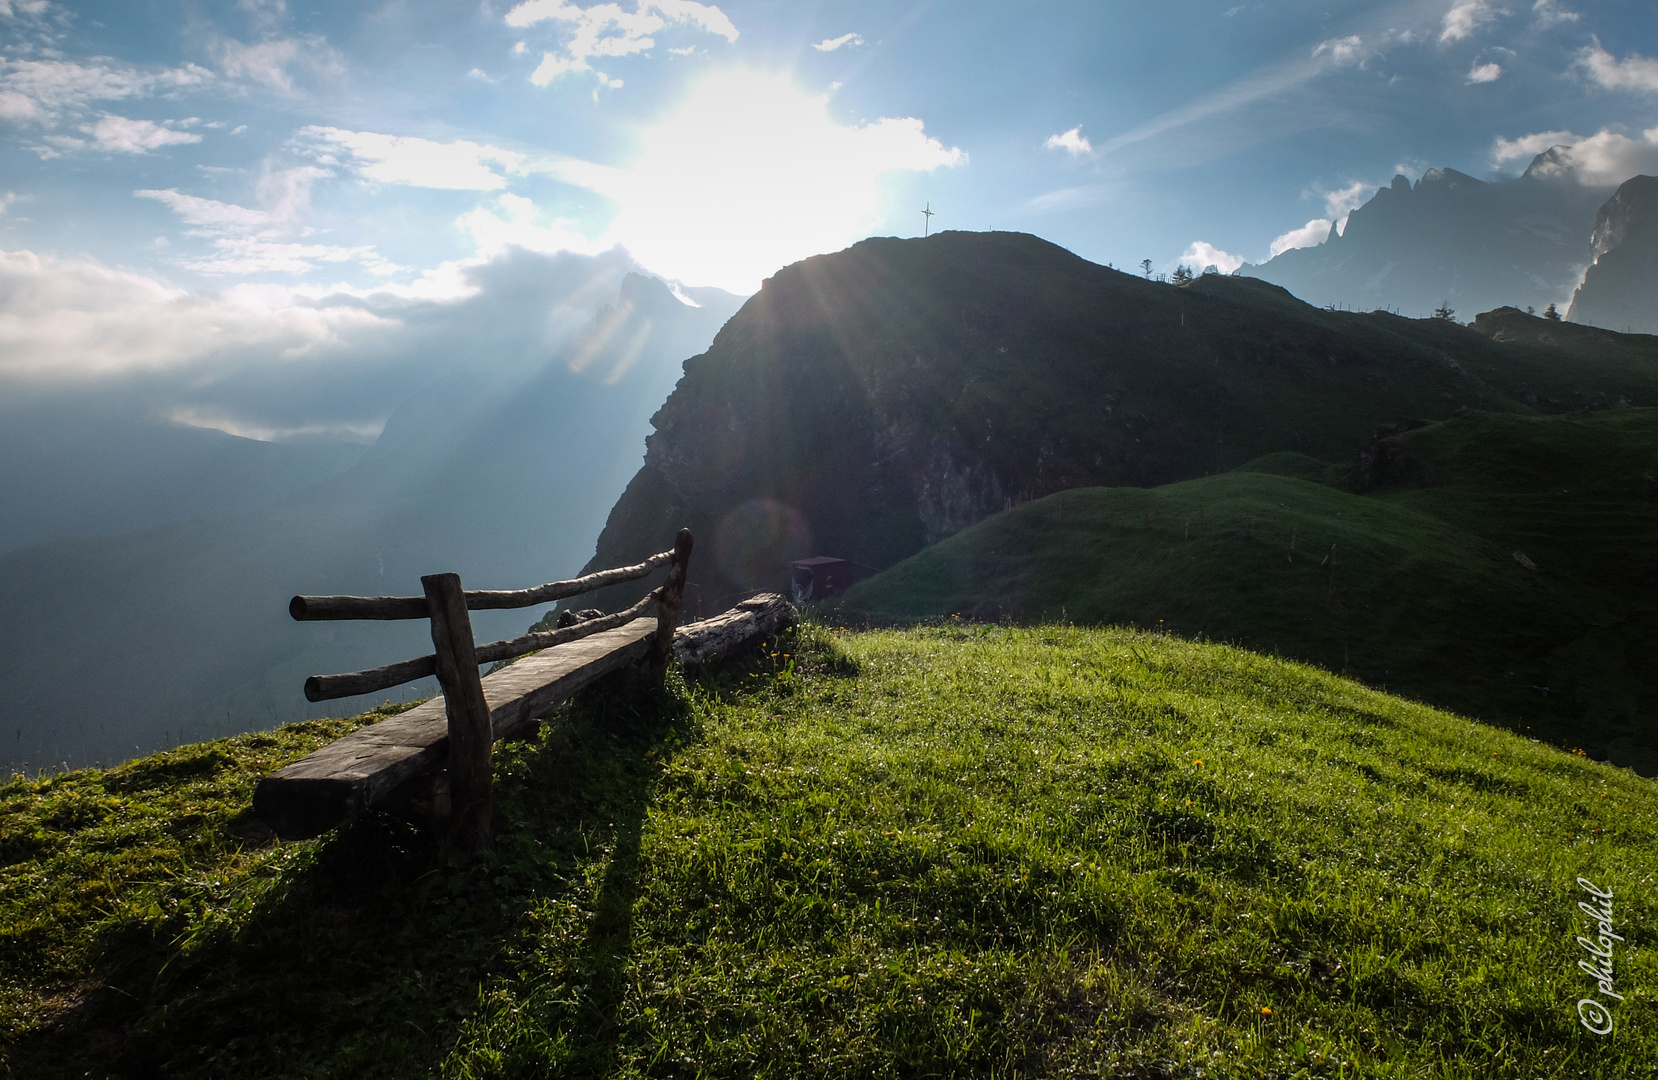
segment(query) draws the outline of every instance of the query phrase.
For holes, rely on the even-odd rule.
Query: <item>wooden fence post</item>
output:
[[[436,656],[437,678],[444,695],[447,720],[450,817],[440,834],[447,843],[464,852],[473,852],[490,845],[490,799],[493,729],[479,673],[470,621],[459,575],[450,573],[421,577],[430,611],[430,628]]]
[[[688,528],[682,528],[676,535],[673,558],[658,601],[658,626],[651,656],[651,671],[658,682],[664,681],[668,663],[671,656],[673,639],[683,601],[689,560],[693,545],[692,534]]]

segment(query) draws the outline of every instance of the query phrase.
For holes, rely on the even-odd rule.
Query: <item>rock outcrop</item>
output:
[[[1658,177],[1642,175],[1626,181],[1598,212],[1590,244],[1593,261],[1573,299],[1567,320],[1625,332],[1658,334]]]

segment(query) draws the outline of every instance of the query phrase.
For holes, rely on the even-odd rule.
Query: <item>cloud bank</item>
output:
[[[1658,174],[1658,127],[1653,127],[1632,138],[1606,128],[1587,138],[1566,130],[1553,130],[1526,135],[1512,140],[1498,137],[1489,156],[1493,166],[1499,168],[1530,161],[1538,154],[1557,146],[1562,147],[1558,163],[1542,166],[1542,171],[1566,175],[1587,186],[1616,186],[1636,174]]]
[[[1309,221],[1303,226],[1289,231],[1275,238],[1270,245],[1269,257],[1275,257],[1287,250],[1316,246],[1323,243],[1327,239],[1332,223],[1331,219],[1317,218]]]
[[[1179,262],[1200,272],[1212,266],[1221,272],[1229,274],[1237,269],[1247,261],[1243,257],[1234,255],[1203,241],[1194,241],[1181,255]]]

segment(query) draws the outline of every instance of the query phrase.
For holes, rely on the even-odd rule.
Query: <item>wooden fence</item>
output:
[[[365,694],[435,675],[442,690],[443,727],[439,732],[427,705],[352,734],[261,781],[253,798],[256,811],[283,837],[315,835],[355,810],[378,802],[396,788],[446,761],[445,776],[426,796],[425,805],[446,844],[471,852],[490,843],[491,744],[606,672],[641,660],[656,679],[662,679],[673,648],[692,546],[690,530],[680,530],[673,547],[638,564],[517,591],[465,591],[456,573],[423,576],[424,597],[295,596],[288,609],[296,621],[429,619],[434,654],[368,670],[307,678],[304,692],[311,702]],[[468,611],[531,607],[647,576],[665,565],[669,568],[664,584],[626,610],[548,631],[481,645],[474,643]],[[496,702],[488,700],[478,665],[546,650],[544,663],[523,662],[493,676]],[[559,649],[590,638],[593,647]],[[654,621],[644,614],[653,603],[657,609]]]

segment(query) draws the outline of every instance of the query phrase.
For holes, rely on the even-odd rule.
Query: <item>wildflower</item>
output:
[[[1272,1008],[1263,1006],[1261,1009],[1261,1013],[1263,1016],[1270,1017],[1272,1014]]]

